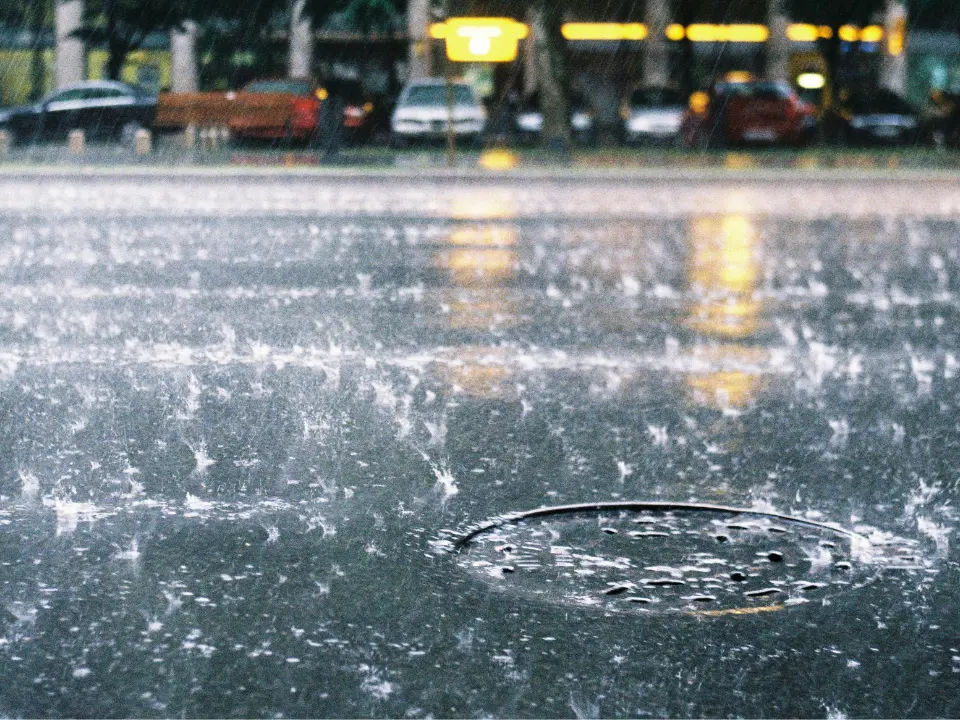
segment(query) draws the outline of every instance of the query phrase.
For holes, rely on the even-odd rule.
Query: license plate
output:
[[[768,142],[776,140],[778,136],[775,130],[769,129],[752,129],[744,131],[743,135],[744,141],[764,141]]]

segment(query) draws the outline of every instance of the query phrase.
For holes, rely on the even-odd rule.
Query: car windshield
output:
[[[282,79],[276,80],[265,80],[253,81],[243,88],[245,91],[251,93],[282,93],[302,95],[309,95],[312,91],[312,86],[310,82],[306,80]]]
[[[631,94],[630,101],[631,107],[640,108],[674,106],[682,106],[684,103],[682,95],[677,91],[666,88],[648,88],[644,89],[637,89]]]
[[[434,85],[418,85],[410,87],[401,104],[408,106],[444,106],[448,103],[446,86],[441,84]],[[475,105],[475,100],[473,94],[469,86],[456,83],[453,87],[454,92],[455,104],[460,105]]]

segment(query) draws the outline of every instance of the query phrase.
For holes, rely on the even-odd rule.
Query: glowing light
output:
[[[689,96],[689,107],[692,112],[698,114],[702,114],[706,112],[709,104],[709,95],[703,91],[696,91]]]
[[[667,26],[665,33],[668,40],[677,41],[683,40],[686,36],[686,30],[683,25],[674,23]]]
[[[902,15],[897,17],[890,32],[887,37],[887,50],[890,55],[895,56],[899,56],[903,54],[905,48],[906,26],[906,18]]]
[[[816,25],[795,23],[788,25],[786,32],[788,39],[794,42],[812,42],[817,40],[820,36],[818,27]]]
[[[740,70],[728,71],[723,77],[723,80],[728,83],[747,83],[753,81],[755,78],[754,74],[748,71]]]
[[[518,51],[518,41],[527,37],[529,31],[526,25],[508,18],[486,17],[460,17],[448,19],[446,23],[436,23],[430,26],[429,34],[432,38],[445,40],[447,55],[452,62],[510,62],[516,58]]]
[[[623,40],[643,40],[647,38],[648,34],[646,26],[640,23],[567,23],[562,26],[562,33],[567,40],[615,41]]]
[[[799,75],[796,80],[796,84],[801,88],[807,90],[815,90],[822,89],[826,84],[826,79],[823,74],[816,72],[806,72]]]
[[[755,43],[766,42],[769,37],[769,30],[765,25],[751,24],[714,25],[710,24],[692,24],[686,28],[686,36],[693,42],[732,42]]]
[[[880,42],[884,36],[884,31],[882,27],[877,25],[870,25],[861,29],[859,35],[861,42],[870,43]]]
[[[858,40],[859,36],[858,29],[854,26],[850,25],[844,25],[838,29],[838,35],[841,40],[845,42],[854,42]]]

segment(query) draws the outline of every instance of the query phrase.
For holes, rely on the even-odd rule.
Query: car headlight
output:
[[[867,124],[867,119],[861,116],[853,116],[849,122],[851,127],[855,129],[863,129]]]

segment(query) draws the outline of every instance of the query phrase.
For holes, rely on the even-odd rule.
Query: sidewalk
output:
[[[89,144],[81,155],[70,154],[65,145],[48,145],[13,149],[0,156],[0,174],[64,172],[203,173],[247,174],[300,173],[416,176],[431,175],[481,176],[511,174],[538,177],[672,177],[718,178],[777,176],[864,177],[911,174],[952,177],[960,175],[960,152],[920,148],[855,150],[823,148],[801,150],[770,149],[690,151],[652,148],[614,148],[578,149],[564,156],[531,149],[488,148],[482,151],[457,151],[452,168],[443,147],[397,151],[382,147],[347,148],[332,157],[313,150],[221,145],[214,149],[184,148],[175,137],[160,137],[149,155],[138,156],[129,148],[111,144]]]

